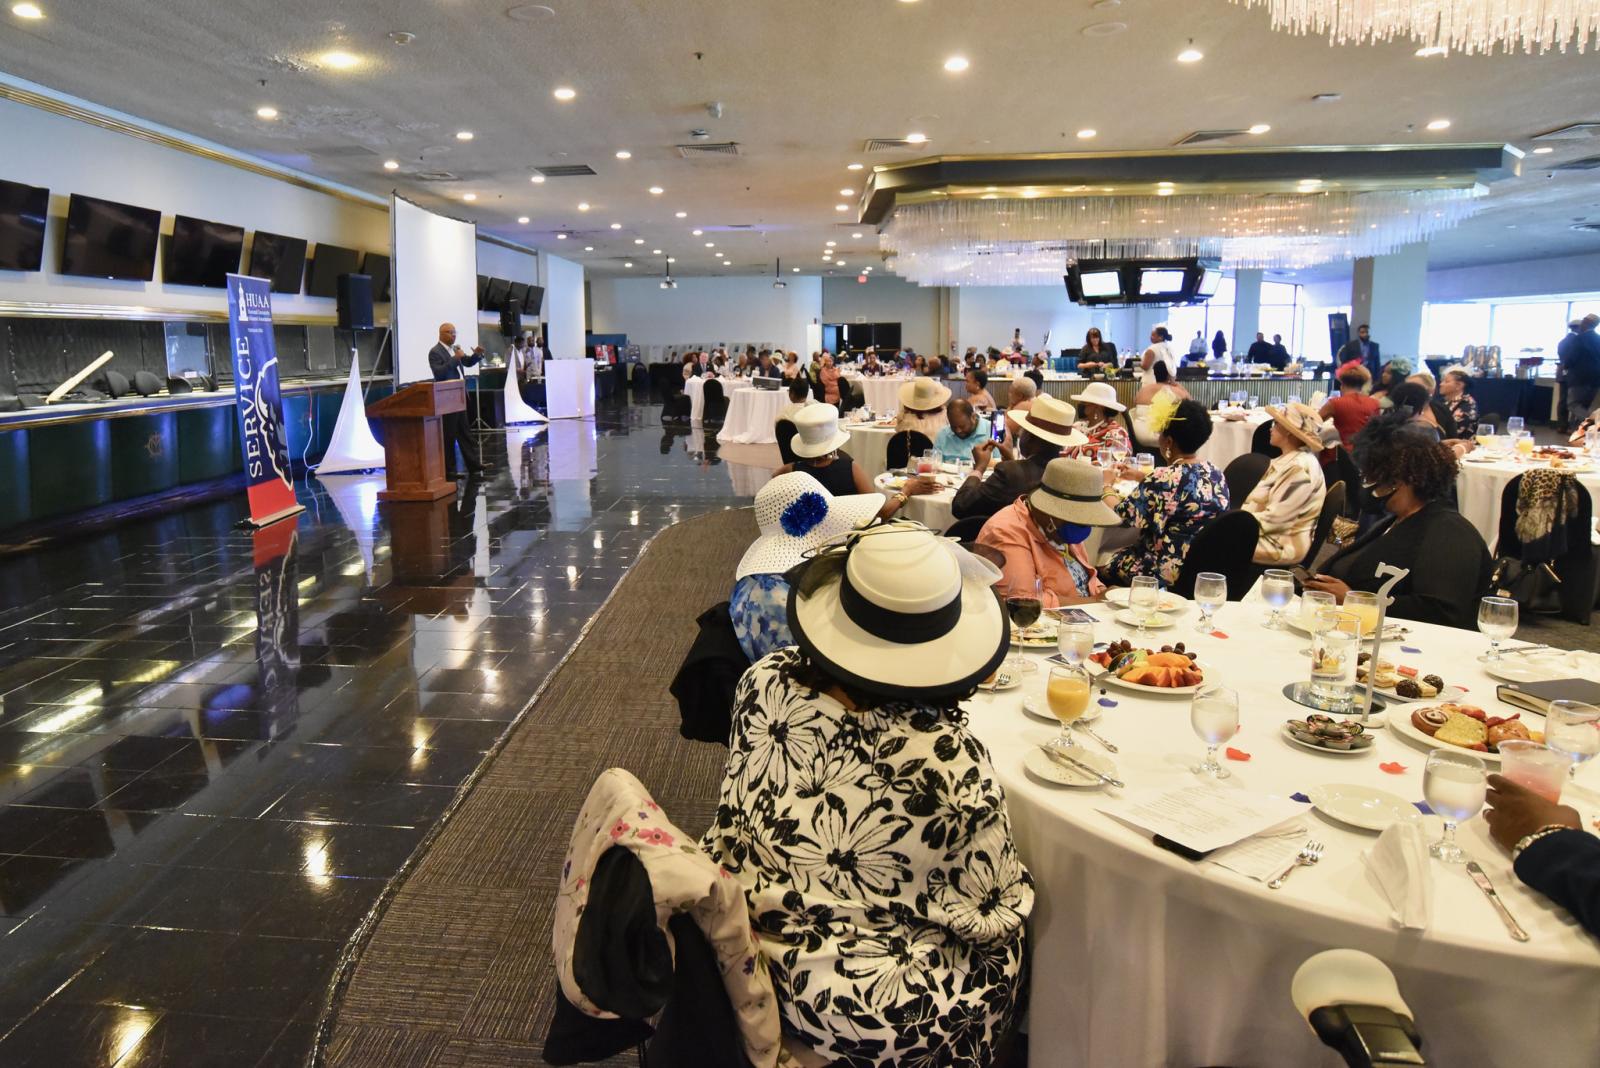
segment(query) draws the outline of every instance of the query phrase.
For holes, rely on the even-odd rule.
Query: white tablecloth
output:
[[[914,520],[934,531],[941,533],[948,529],[954,522],[952,507],[955,492],[954,488],[946,488],[936,493],[911,496],[897,513],[897,517]],[[874,486],[887,497],[892,497],[896,490],[887,484],[888,474],[880,474],[874,478]],[[945,475],[945,481],[954,482],[954,476]]]
[[[1360,859],[1377,838],[1307,811],[1303,820],[1326,849],[1320,865],[1298,871],[1278,892],[1211,864],[1184,861],[1095,809],[1109,791],[1067,789],[1034,780],[1021,765],[1027,749],[1057,732],[1021,711],[1022,688],[969,701],[970,726],[988,747],[1005,790],[1018,847],[1036,882],[1037,900],[1031,923],[1030,1063],[1035,1066],[1336,1065],[1343,1062],[1319,1045],[1289,1002],[1290,979],[1301,962],[1323,948],[1352,947],[1373,953],[1391,966],[1424,1034],[1430,1064],[1592,1066],[1599,1046],[1600,945],[1559,909],[1515,881],[1507,855],[1489,839],[1481,815],[1461,828],[1461,843],[1484,867],[1532,941],[1515,944],[1462,868],[1430,861],[1434,890],[1433,924],[1423,933],[1400,931]],[[1263,605],[1234,602],[1221,609],[1216,624],[1230,639],[1197,638],[1191,608],[1176,628],[1149,632],[1147,645],[1185,640],[1208,668],[1207,677],[1239,691],[1242,729],[1232,744],[1252,756],[1248,763],[1227,761],[1234,776],[1222,785],[1285,795],[1320,784],[1357,783],[1420,801],[1426,753],[1385,729],[1371,752],[1353,758],[1301,751],[1281,738],[1281,723],[1309,712],[1280,695],[1281,686],[1307,673],[1303,634],[1262,630]],[[1187,698],[1149,698],[1109,689],[1116,702],[1093,727],[1120,747],[1115,773],[1133,788],[1197,783],[1187,768],[1204,752],[1190,728]],[[1476,633],[1410,623],[1407,643],[1423,652],[1397,658],[1469,687],[1473,701],[1506,715],[1474,658],[1488,643]],[[1133,636],[1102,607],[1092,607],[1101,641]],[[1600,797],[1569,788],[1564,799],[1592,819]],[[1579,781],[1592,788],[1599,769],[1592,764]],[[1388,775],[1378,765],[1392,760],[1406,770]],[[1429,817],[1427,834],[1437,838],[1438,820]]]
[[[863,376],[858,373],[845,372],[845,378],[862,383],[864,398],[869,408],[876,414],[888,414],[899,411],[899,391],[904,382],[911,380],[903,376]]]
[[[729,394],[729,409],[717,438],[721,444],[740,443],[776,443],[775,426],[778,413],[788,401],[787,392],[747,388]]]
[[[1458,510],[1481,534],[1492,552],[1497,541],[1501,511],[1501,495],[1506,485],[1516,476],[1530,470],[1531,466],[1510,461],[1483,463],[1462,460],[1457,483]],[[1600,471],[1577,472],[1578,481],[1587,488],[1594,503],[1600,507]]]
[[[875,478],[887,470],[887,446],[895,432],[894,427],[884,427],[873,424],[848,424],[851,439],[845,450],[865,472],[869,478]]]
[[[1244,419],[1226,419],[1213,411],[1212,416],[1213,428],[1212,435],[1197,453],[1197,458],[1210,462],[1220,469],[1225,469],[1228,463],[1239,456],[1250,452],[1254,433],[1259,426],[1271,419],[1263,411],[1248,412]],[[1236,507],[1241,502],[1234,502]]]
[[[691,400],[691,424],[700,425],[703,420],[705,378],[696,377],[685,381],[684,392]],[[751,388],[751,384],[748,380],[723,378],[719,380],[726,397],[731,398],[733,391]]]

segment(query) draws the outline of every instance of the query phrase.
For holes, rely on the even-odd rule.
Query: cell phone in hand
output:
[[[1005,432],[1005,427],[1003,418],[998,413],[991,417],[990,437],[997,444],[1004,440]]]

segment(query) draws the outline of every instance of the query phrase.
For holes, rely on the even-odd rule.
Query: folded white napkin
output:
[[[1382,832],[1373,847],[1363,855],[1368,875],[1391,906],[1392,919],[1404,928],[1426,929],[1431,919],[1433,884],[1427,844],[1421,821],[1393,823]]]

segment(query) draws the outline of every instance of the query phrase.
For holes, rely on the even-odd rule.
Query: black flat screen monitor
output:
[[[511,283],[506,279],[491,277],[489,282],[484,301],[484,310],[498,312],[503,308]]]
[[[528,293],[528,283],[508,282],[508,290],[505,302],[505,308],[514,308],[520,313],[524,308]]]
[[[477,276],[477,306],[479,310],[485,310],[485,301],[490,280],[489,276],[480,275]]]
[[[1199,298],[1207,298],[1214,297],[1217,293],[1223,278],[1223,271],[1218,267],[1204,267],[1202,277],[1195,295]]]
[[[49,198],[49,189],[0,180],[0,270],[35,271],[41,269]]]
[[[339,246],[319,242],[313,250],[311,270],[307,287],[308,296],[336,298],[338,279],[341,275],[358,273],[361,254],[357,251]]]
[[[244,231],[239,227],[179,215],[175,218],[173,232],[167,243],[163,279],[165,283],[214,288],[226,288],[226,275],[238,272],[242,251]]]
[[[523,313],[531,315],[541,314],[545,288],[531,284],[528,288],[528,294],[523,306]]]
[[[1116,270],[1085,271],[1080,275],[1083,297],[1088,298],[1118,298],[1122,292],[1122,282],[1120,272]]]
[[[1139,270],[1139,296],[1146,300],[1164,297],[1179,299],[1185,295],[1187,281],[1189,273],[1182,267],[1146,267]]]
[[[66,221],[61,270],[63,274],[123,280],[149,281],[153,278],[161,215],[160,211],[80,195],[71,194]]]
[[[248,272],[251,276],[270,279],[272,293],[300,294],[305,271],[307,240],[257,230],[253,240]]]
[[[389,256],[370,252],[364,255],[361,273],[370,276],[373,301],[378,302],[389,302],[391,298],[391,269]]]

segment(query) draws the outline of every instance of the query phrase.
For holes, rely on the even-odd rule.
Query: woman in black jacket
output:
[[[1475,628],[1478,602],[1488,589],[1492,563],[1486,544],[1475,528],[1449,504],[1459,465],[1454,452],[1426,429],[1410,422],[1410,413],[1403,410],[1372,419],[1354,441],[1353,454],[1366,490],[1382,503],[1387,516],[1363,536],[1330,559],[1321,572],[1306,581],[1305,588],[1333,593],[1341,603],[1350,590],[1376,592],[1385,580],[1375,574],[1380,563],[1388,563],[1411,572],[1393,588],[1389,616],[1468,629]]]

